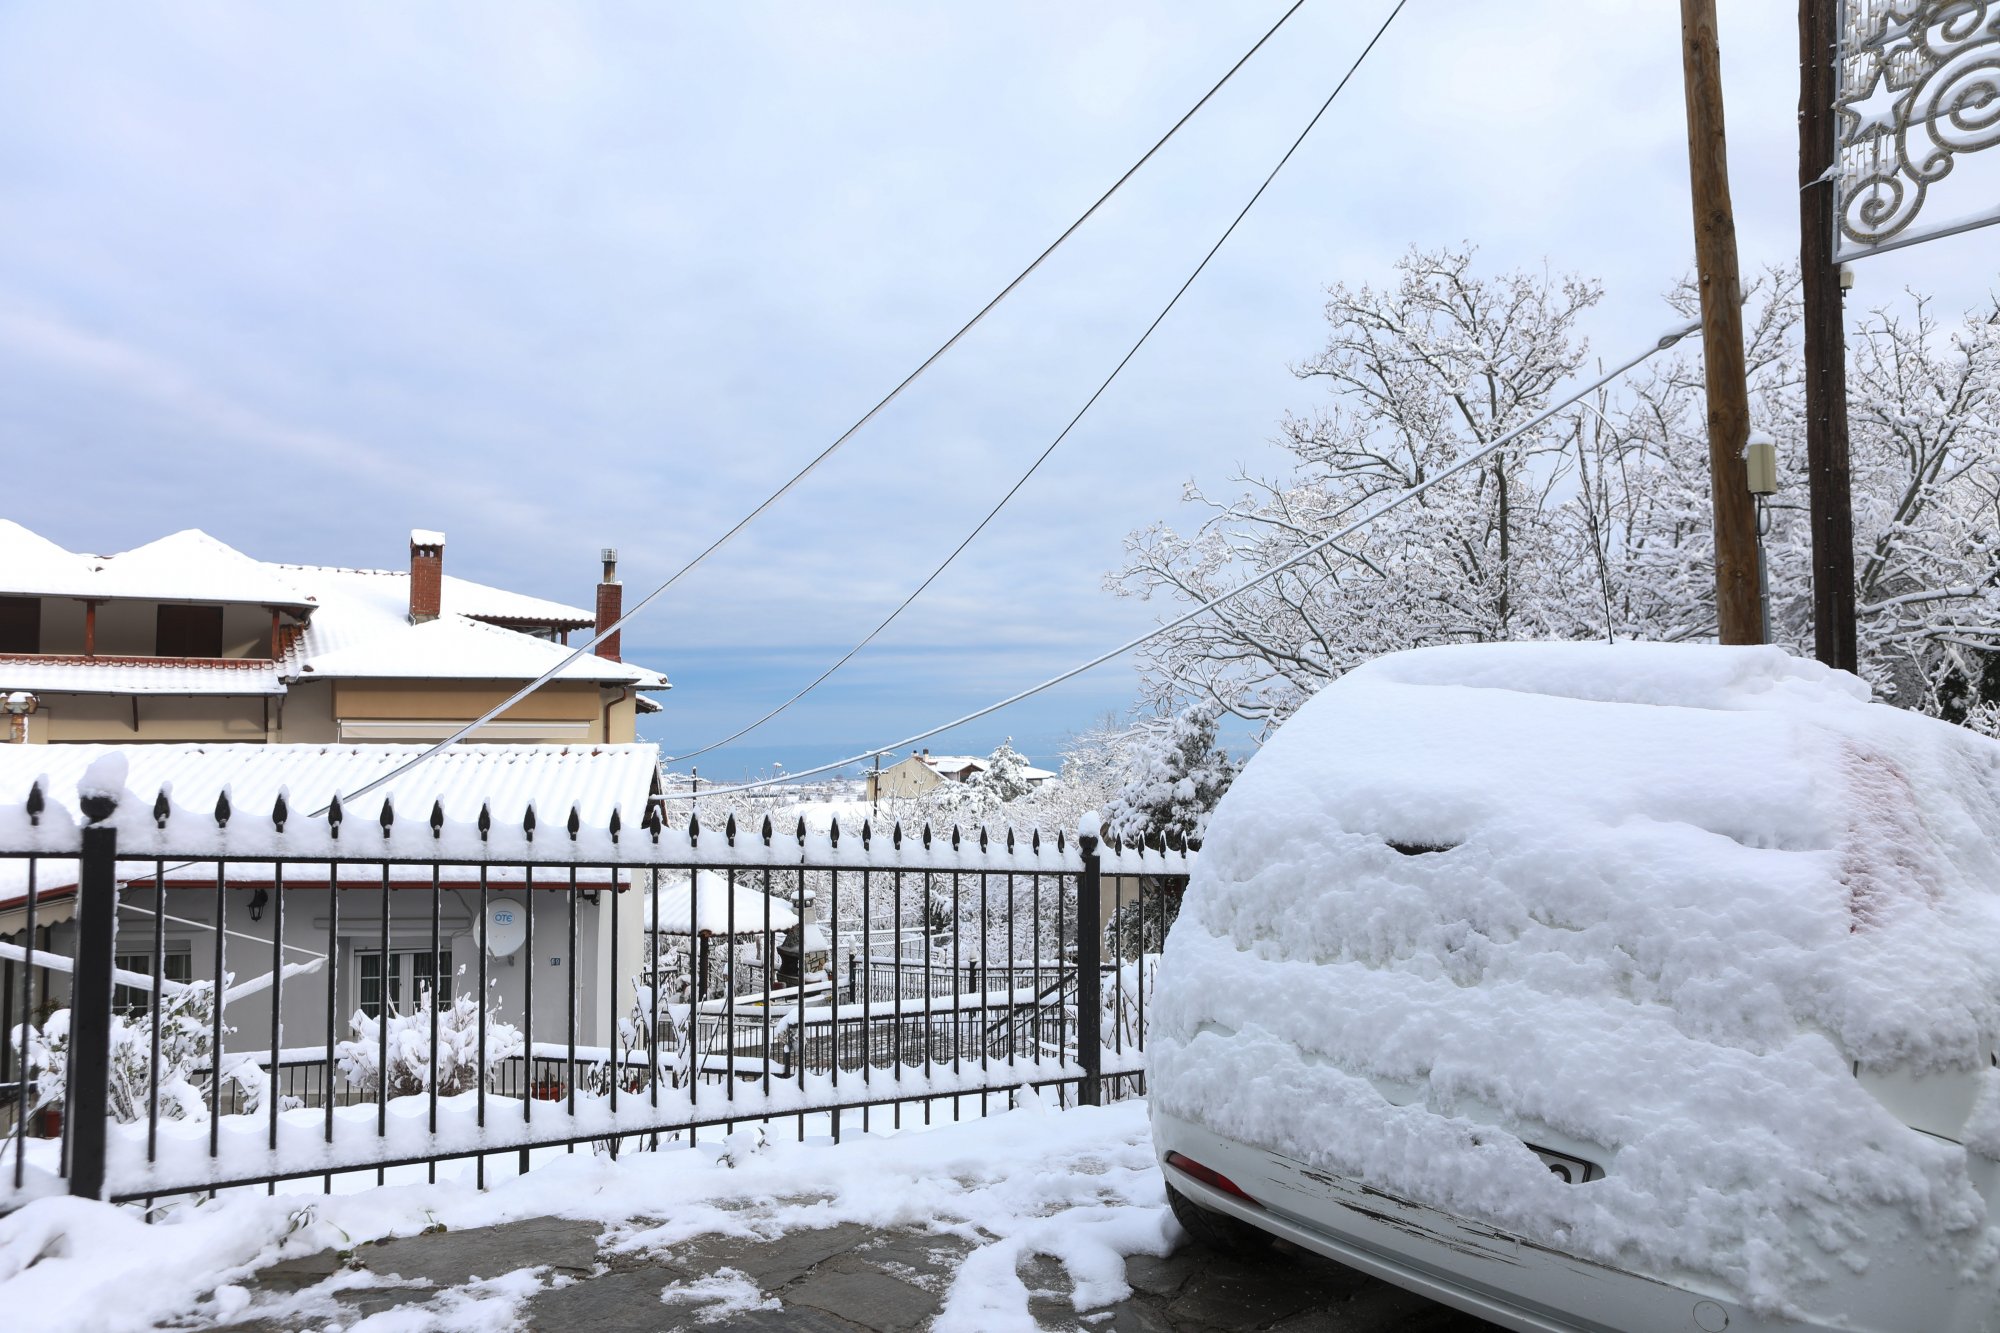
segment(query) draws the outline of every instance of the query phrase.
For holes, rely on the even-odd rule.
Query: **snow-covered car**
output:
[[[1880,1333],[1992,1333],[2000,1328],[2000,742],[1871,699],[1862,681],[1772,648],[1632,645],[1487,645],[1420,650],[1381,658],[1323,690],[1275,733],[1214,811],[1194,880],[1164,949],[1149,1045],[1151,1125],[1176,1212],[1196,1238],[1228,1243],[1266,1232],[1516,1330],[1874,1330]]]

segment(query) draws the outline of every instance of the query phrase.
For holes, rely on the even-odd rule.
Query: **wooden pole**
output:
[[[1747,380],[1741,322],[1741,292],[1727,168],[1726,141],[1714,0],[1682,0],[1684,64],[1692,194],[1706,377],[1712,500],[1714,513],[1718,633],[1722,644],[1755,644],[1762,641],[1762,618],[1758,595],[1756,522],[1744,458],[1749,431]]]
[[[1839,0],[1800,0],[1800,180],[1804,379],[1813,576],[1815,655],[1824,664],[1851,671],[1857,668],[1856,617],[1843,304],[1839,267],[1835,258],[1837,196],[1831,173],[1836,157],[1837,31]]]

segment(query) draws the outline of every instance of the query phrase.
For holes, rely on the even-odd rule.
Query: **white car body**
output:
[[[1169,1187],[1192,1204],[1523,1333],[2000,1333],[2000,813],[2000,745],[1867,701],[1859,682],[1769,649],[1495,645],[1394,655],[1336,682],[1285,725],[1223,799],[1161,964],[1149,1055],[1153,1137]]]

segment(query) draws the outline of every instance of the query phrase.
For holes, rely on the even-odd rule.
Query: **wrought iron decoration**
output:
[[[1873,248],[1905,232],[1923,208],[1929,188],[1952,171],[1957,156],[2000,144],[2000,0],[1846,0],[1841,25],[1838,159],[1839,223],[1844,249]]]

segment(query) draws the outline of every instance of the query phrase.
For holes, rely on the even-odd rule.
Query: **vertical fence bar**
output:
[[[71,1001],[68,1074],[64,1105],[69,1137],[69,1193],[75,1197],[102,1198],[104,1191],[106,1122],[108,1117],[111,1014],[118,891],[116,876],[117,831],[100,823],[116,808],[109,798],[98,796],[83,798],[86,816],[94,821],[83,830],[78,891],[77,940]]]
[[[522,951],[524,960],[524,1013],[525,1041],[522,1060],[523,1066],[522,1108],[524,1128],[532,1125],[532,1107],[539,1093],[536,1057],[536,1031],[534,1023],[534,979],[537,968],[534,937],[534,909],[535,899],[534,866],[524,865],[524,942]],[[526,1175],[531,1165],[531,1149],[524,1146],[518,1152],[517,1173]]]
[[[282,1066],[282,996],[284,929],[284,888],[282,863],[274,862],[272,903],[273,937],[271,1025],[271,1064],[264,1093],[267,1104],[267,1145],[272,1154],[276,1155],[278,1132],[278,1112],[280,1104],[280,1073]],[[267,1193],[274,1195],[276,1180],[267,1182]]]
[[[1042,990],[1042,935],[1041,896],[1042,876],[1038,873],[1031,882],[1032,968],[1034,1005],[1031,1015],[1031,1039],[1033,1047],[1033,1061],[1039,1074],[1042,1061],[1046,1032],[1045,1016],[1047,1003]],[[1060,876],[1058,876],[1058,901],[1060,901]]]
[[[478,1002],[476,1006],[476,1020],[478,1024],[475,1109],[480,1142],[485,1139],[488,1062],[488,979],[489,936],[491,925],[489,897],[489,869],[483,862],[479,869],[479,922],[474,937],[478,960]],[[485,1155],[482,1151],[475,1159],[475,1186],[481,1190],[485,1188]]]
[[[954,868],[951,874],[952,934],[951,984],[953,991],[950,1013],[951,1049],[953,1084],[953,1113],[955,1124],[961,1117],[961,1100],[957,1089],[961,1068],[961,1050],[963,1039],[963,1005],[962,938],[961,881],[955,858]],[[953,835],[954,853],[959,850],[959,833],[955,826]]]
[[[1077,1094],[1080,1105],[1101,1105],[1102,930],[1099,919],[1101,904],[1101,873],[1097,837],[1078,837],[1083,869],[1078,885],[1076,914],[1077,944],[1077,1054],[1083,1073]]]
[[[574,1130],[576,1087],[578,996],[577,942],[578,936],[578,907],[577,870],[573,867],[568,871],[566,965],[567,1054],[566,1075],[566,1096],[567,1112],[573,1122],[569,1129]],[[573,1141],[566,1145],[566,1150],[573,1154],[575,1145]]]
[[[377,1078],[378,1141],[386,1138],[386,1103],[390,1072],[388,1066],[388,1036],[392,1013],[391,996],[395,971],[390,946],[391,916],[391,867],[385,861],[381,866],[381,907],[378,1003],[378,1055]],[[377,1167],[377,1185],[384,1183],[385,1171]]]
[[[688,1119],[694,1119],[694,1109],[700,1100],[702,1061],[702,874],[691,866],[688,870],[688,1003],[688,1020],[684,1044],[688,1050]],[[688,1145],[693,1146],[699,1131],[688,1124]],[[695,847],[691,838],[687,847]]]
[[[619,951],[618,872],[614,869],[609,872],[609,885],[599,895],[600,912],[609,912],[609,957],[607,965],[607,1016],[606,1047],[610,1062],[609,1104],[614,1131],[609,1138],[609,1157],[616,1162],[621,1137],[615,1132],[620,1086],[626,1075],[625,1053],[621,1048],[620,1002],[618,988],[618,963]]]
[[[932,873],[928,866],[931,842],[928,823],[923,837],[927,864],[923,874],[924,899],[923,904],[924,951],[923,956],[923,994],[924,1077],[927,1087],[932,1078],[935,1023],[935,997],[933,987],[933,924],[934,906]],[[924,1123],[929,1126],[932,1116],[932,1098],[927,1094],[923,1104]]]
[[[899,867],[892,873],[894,962],[892,1000],[895,1041],[895,1056],[892,1075],[899,1095],[892,1109],[892,1127],[900,1130],[902,1102],[900,1096],[903,1066],[905,1062],[904,1031],[902,1012],[904,965],[904,947],[902,903],[903,891],[903,873]],[[901,830],[898,822],[894,835],[894,845],[900,862]]]
[[[150,1166],[156,1161],[159,1114],[159,1092],[163,1006],[166,995],[164,972],[164,923],[166,918],[164,892],[164,862],[156,860],[154,876],[155,898],[152,975],[154,980],[151,1005],[152,1025],[150,1036],[147,1125],[147,1161]],[[150,1206],[145,1217],[151,1220]],[[24,1103],[20,1109],[25,1114]]]
[[[327,981],[326,1064],[323,1140],[331,1147],[334,1139],[336,1088],[334,1081],[336,1065],[337,1021],[340,994],[338,980],[340,883],[339,878],[340,862],[328,861],[329,909],[326,958]],[[323,1180],[324,1193],[332,1193],[332,1175],[330,1171]]]
[[[767,1104],[770,1097],[773,1053],[772,1047],[771,1014],[772,971],[776,961],[771,918],[771,895],[770,872],[767,866],[761,873],[763,926],[760,949],[763,990],[762,1019],[763,1058],[762,1087]]]
[[[728,891],[725,956],[726,995],[725,1000],[725,1028],[728,1034],[725,1058],[726,1068],[726,1099],[733,1107],[736,1077],[735,1061],[736,1051],[736,930],[736,870],[731,868],[726,871],[726,886]],[[733,1130],[733,1121],[728,1127]]]
[[[438,1125],[439,1071],[438,1062],[442,996],[439,983],[448,979],[451,966],[442,958],[441,915],[441,867],[435,860],[432,865],[431,925],[428,966],[430,977],[429,1009],[428,1112],[428,1129],[434,1148]],[[436,1159],[427,1161],[427,1181],[434,1184],[436,1180]]]
[[[802,864],[797,873],[796,913],[798,924],[798,943],[794,1005],[793,1037],[799,1089],[803,1108],[807,1083],[806,1072],[808,1048],[805,1014],[806,962],[809,955],[809,938],[806,920],[806,873]],[[798,1115],[797,1130],[799,1141],[805,1140],[806,1117],[802,1108]]]
[[[30,1026],[34,1011],[33,993],[37,903],[38,858],[30,857],[27,863],[27,888],[24,943],[24,961],[20,970],[22,983],[21,1037],[16,1057],[18,1062],[17,1119],[15,1130],[14,1184],[17,1191],[23,1186],[25,1161],[25,1137],[28,1114],[29,1063],[27,1058]],[[31,807],[39,793],[39,787],[31,789]],[[33,822],[40,822],[37,814]]]
[[[873,1046],[872,1004],[871,872],[864,866],[861,874],[862,962],[862,1031],[863,1035],[862,1068],[863,1091],[862,1126],[865,1135],[870,1129],[870,1101],[872,1086]],[[868,825],[864,823],[863,849],[866,857],[869,840]]]
[[[660,993],[660,956],[659,933],[662,923],[659,912],[659,871],[648,870],[650,903],[645,941],[651,993],[651,1029],[647,1047],[652,1054],[649,1084],[649,1110],[657,1121],[658,1089],[660,1074],[659,1016]],[[652,1137],[652,1146],[657,1151],[658,1137],[657,1132]]]
[[[977,1023],[981,1076],[980,1112],[982,1119],[988,1114],[990,1074],[990,1041],[987,1027],[992,999],[991,976],[991,941],[989,911],[989,872],[982,868],[979,878],[980,922],[979,952],[976,960],[980,968],[979,1005]],[[1011,830],[1009,830],[1009,850],[1011,854]]]
[[[226,864],[217,860],[216,891],[210,1045],[211,1079],[211,1108],[209,1142],[209,1154],[212,1160],[219,1156],[219,1129],[223,1108],[221,1091],[223,1046],[222,1041],[224,1000],[227,979],[226,970],[227,901]]]
[[[833,1143],[840,1144],[842,1118],[839,1093],[841,1065],[842,1008],[839,981],[839,870],[829,869],[828,939],[829,943],[828,964],[829,972],[830,1034],[832,1039],[831,1072],[833,1095],[833,1108],[830,1112]]]
[[[1010,1083],[1016,1061],[1017,971],[1015,906],[1016,902],[1015,877],[1010,873],[1006,878],[1006,933],[1007,943],[1005,985],[1006,994],[1007,1056]]]

